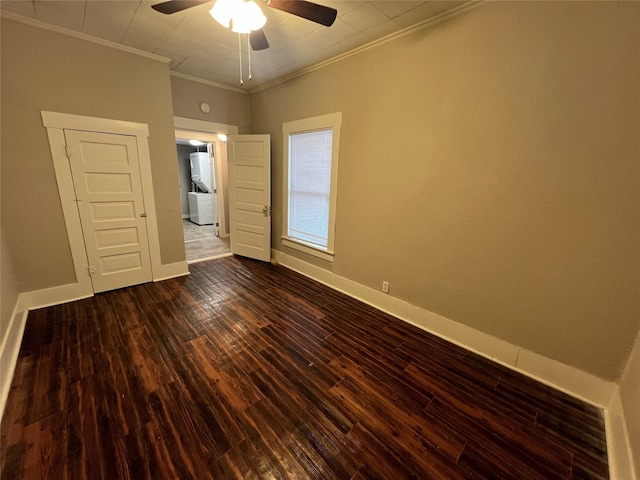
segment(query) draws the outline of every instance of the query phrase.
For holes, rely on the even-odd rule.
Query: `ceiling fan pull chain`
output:
[[[240,85],[244,84],[243,78],[242,63],[242,56],[241,39],[241,35],[239,32],[238,36],[239,42],[239,59],[240,79]]]
[[[247,39],[248,59],[248,78],[250,82],[252,79],[251,60],[251,55],[250,36],[251,35],[247,34]]]

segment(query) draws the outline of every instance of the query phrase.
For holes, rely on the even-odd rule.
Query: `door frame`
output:
[[[173,269],[166,270],[161,264],[159,236],[151,171],[151,161],[148,143],[149,129],[148,124],[54,112],[42,111],[41,116],[47,131],[64,218],[76,276],[78,296],[92,296],[94,292],[89,272],[89,267],[78,209],[76,203],[74,186],[66,150],[65,130],[73,130],[90,131],[111,134],[127,135],[136,137],[144,204],[147,215],[147,234],[151,261],[152,279],[156,281],[175,276]]]
[[[216,178],[216,201],[217,217],[219,237],[224,237],[229,235],[220,233],[226,231],[226,218],[224,210],[224,193],[225,191],[222,179],[222,160],[223,154],[220,140],[215,134],[176,129],[175,132],[176,139],[189,140],[198,140],[213,144],[214,162],[212,162],[212,178]],[[224,156],[226,160],[226,151]]]
[[[227,181],[228,181],[227,167],[228,163],[227,154],[227,143],[219,138],[218,134],[230,135],[238,133],[238,126],[234,125],[211,122],[182,117],[174,116],[174,125],[176,138],[206,140],[215,144],[214,149],[215,154],[219,156],[216,160],[216,174],[218,183],[217,187],[218,193],[218,214],[220,227],[219,230],[221,238],[229,237],[230,233],[225,207],[228,203]]]

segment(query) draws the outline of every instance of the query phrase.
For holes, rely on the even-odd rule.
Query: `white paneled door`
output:
[[[271,215],[270,186],[270,135],[229,135],[228,139],[229,203],[231,250],[235,254],[264,261],[269,261],[271,257]]]
[[[64,131],[82,229],[93,288],[96,293],[151,281],[152,275],[147,229],[138,157],[136,137],[124,135],[71,130]]]

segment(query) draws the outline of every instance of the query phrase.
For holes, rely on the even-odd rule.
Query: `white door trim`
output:
[[[201,132],[206,132],[215,134],[219,133],[228,134],[238,134],[238,126],[198,120],[182,117],[174,116],[174,128],[181,130],[187,130]]]
[[[148,137],[149,135],[148,125],[140,123],[84,116],[55,112],[41,111],[44,126],[48,128],[66,129],[90,131],[117,134]]]
[[[41,114],[44,125],[47,129],[57,182],[78,286],[80,295],[93,296],[93,289],[88,270],[88,264],[80,220],[75,201],[74,187],[66,151],[66,142],[64,136],[64,129],[90,131],[112,134],[118,134],[136,136],[144,201],[147,215],[147,227],[153,280],[156,281],[166,277],[161,265],[160,246],[151,171],[151,163],[148,142],[149,130],[147,124],[53,112],[42,111]]]

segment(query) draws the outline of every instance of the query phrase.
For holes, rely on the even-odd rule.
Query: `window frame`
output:
[[[325,260],[330,262],[334,261],[335,220],[337,193],[338,164],[339,156],[340,134],[342,119],[342,111],[319,116],[287,122],[283,122],[283,219],[281,240],[283,245]],[[309,133],[316,131],[328,130],[332,129],[332,142],[330,187],[327,250],[323,249],[315,245],[288,236],[289,218],[289,137],[296,134]]]

